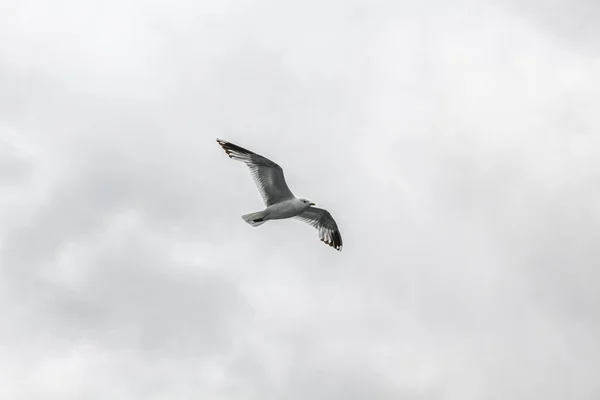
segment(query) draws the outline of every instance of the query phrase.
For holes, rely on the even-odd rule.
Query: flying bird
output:
[[[336,222],[327,210],[314,207],[316,204],[305,198],[297,198],[287,186],[282,168],[277,164],[267,158],[224,140],[216,139],[219,144],[230,158],[243,162],[249,167],[252,176],[267,208],[258,212],[242,215],[242,219],[252,226],[257,227],[270,220],[294,218],[302,221],[317,229],[320,240],[339,251],[342,251],[342,238]]]

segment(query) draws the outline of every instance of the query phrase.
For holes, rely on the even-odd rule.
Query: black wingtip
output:
[[[341,233],[337,230],[333,232],[332,239],[331,241],[324,239],[325,238],[319,239],[324,243],[338,251],[342,251],[343,244],[341,236]]]
[[[336,250],[341,251],[343,244],[341,236],[341,233],[338,231],[340,230],[335,230],[333,236],[333,243],[336,249]]]
[[[217,142],[222,148],[230,158],[233,158],[231,152],[237,149],[235,148],[239,146],[234,145],[231,143],[221,139],[217,138],[216,140]]]
[[[240,146],[224,140],[218,139],[217,140],[217,141],[222,148],[227,152],[231,151],[235,151],[244,154],[256,154],[251,151]]]

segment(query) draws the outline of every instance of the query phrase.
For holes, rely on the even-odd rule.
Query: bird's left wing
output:
[[[268,206],[294,197],[286,182],[282,168],[279,165],[265,157],[234,144],[220,139],[216,140],[230,158],[244,162],[249,168],[252,176],[266,206]]]
[[[342,251],[342,238],[336,222],[328,211],[324,209],[313,207],[311,206],[306,210],[295,218],[307,223],[317,229],[320,240],[339,251]]]

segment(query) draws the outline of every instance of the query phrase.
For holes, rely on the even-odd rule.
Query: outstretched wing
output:
[[[295,197],[288,187],[284,177],[283,170],[279,165],[264,157],[234,144],[223,140],[217,139],[218,143],[225,151],[230,158],[244,162],[249,168],[256,185],[263,199],[264,203],[268,206]]]
[[[306,210],[295,218],[307,223],[317,229],[320,240],[339,251],[342,251],[342,238],[336,222],[327,210],[314,207],[311,206]]]

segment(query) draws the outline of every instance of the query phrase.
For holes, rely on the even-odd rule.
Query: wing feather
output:
[[[218,139],[216,140],[230,158],[244,162],[249,168],[252,176],[266,206],[268,206],[294,197],[286,182],[282,168],[277,164],[267,158],[232,143]]]
[[[335,221],[331,215],[327,210],[311,206],[301,214],[293,218],[295,218],[307,223],[317,229],[320,240],[339,251],[341,251],[343,244],[341,234]]]

